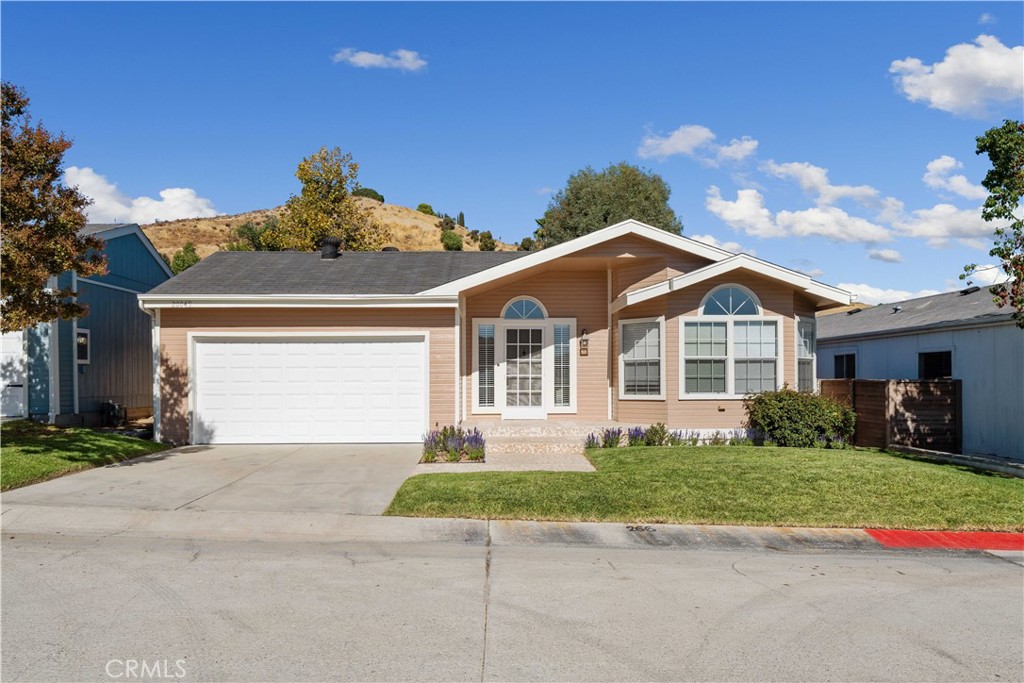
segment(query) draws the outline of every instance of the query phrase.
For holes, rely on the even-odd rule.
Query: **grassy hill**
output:
[[[141,226],[158,251],[169,257],[186,243],[191,241],[196,245],[197,253],[204,258],[231,240],[232,230],[248,221],[260,223],[270,215],[282,215],[283,206],[271,209],[259,210],[238,214],[160,222]],[[379,202],[371,198],[355,197],[355,201],[370,211],[376,221],[390,228],[392,233],[391,244],[404,251],[435,251],[443,249],[440,242],[440,230],[437,226],[438,219],[410,208]],[[468,231],[460,226],[455,231],[464,237],[464,251],[478,251],[478,244],[469,238]],[[497,241],[497,250],[515,250],[516,246]]]

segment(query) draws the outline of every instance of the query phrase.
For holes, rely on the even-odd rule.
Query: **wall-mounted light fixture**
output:
[[[581,332],[579,340],[580,352],[580,356],[587,356],[588,354],[589,339],[588,336],[588,331],[585,327]]]

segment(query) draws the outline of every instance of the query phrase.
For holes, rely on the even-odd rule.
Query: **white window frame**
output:
[[[811,367],[811,393],[816,393],[818,389],[817,362],[817,341],[816,318],[804,316],[798,316],[794,318],[794,342],[795,368],[794,387],[800,392],[800,379],[799,368],[801,360],[809,360]],[[809,322],[812,326],[812,351],[809,358],[805,358],[800,355],[801,346],[800,335],[800,324]]]
[[[618,334],[617,338],[618,386],[618,400],[633,401],[664,401],[666,397],[667,361],[666,354],[666,320],[664,315],[656,317],[619,319],[617,329]],[[625,390],[624,372],[625,362],[623,344],[623,329],[625,325],[634,324],[648,324],[656,322],[659,326],[659,347],[660,393],[645,395],[626,395]]]
[[[91,364],[91,330],[84,328],[77,327],[74,331],[74,354],[76,365],[87,365]],[[84,334],[88,340],[86,346],[86,358],[83,360],[78,357],[78,348],[79,350],[78,336]]]
[[[507,319],[502,318],[473,318],[472,323],[472,368],[470,379],[472,387],[470,413],[502,415],[505,407],[505,328],[542,328],[544,332],[544,345],[542,353],[542,372],[544,381],[542,391],[544,411],[548,414],[574,414],[578,412],[578,376],[577,367],[578,351],[577,318]],[[480,325],[493,325],[495,330],[495,395],[494,406],[481,406],[479,392],[479,329]],[[569,325],[570,389],[570,401],[568,406],[554,406],[554,329],[555,325]],[[521,299],[532,297],[518,296],[508,303]],[[547,312],[541,304],[541,310]],[[507,305],[502,310],[503,315]]]

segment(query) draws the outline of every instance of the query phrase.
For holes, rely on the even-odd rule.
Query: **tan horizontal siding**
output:
[[[454,310],[448,309],[197,309],[162,309],[160,316],[161,431],[163,440],[174,443],[186,443],[189,437],[188,392],[189,378],[187,338],[189,332],[288,332],[300,336],[305,332],[343,331],[348,332],[429,332],[429,419],[432,424],[452,424],[455,416]]]
[[[466,383],[465,402],[465,415],[472,415],[472,388],[470,384],[472,376],[473,321],[478,318],[500,318],[504,305],[517,297],[528,296],[540,300],[551,318],[576,318],[577,336],[587,329],[589,341],[588,356],[580,356],[578,343],[572,351],[577,354],[577,413],[566,416],[570,419],[603,420],[607,418],[608,356],[607,311],[607,270],[573,270],[561,272],[553,270],[514,280],[496,283],[486,290],[466,297],[465,306],[467,322],[465,333],[464,373],[470,378]]]

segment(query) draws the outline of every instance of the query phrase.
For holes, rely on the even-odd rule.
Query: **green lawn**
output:
[[[79,428],[60,428],[25,420],[18,420],[0,424],[0,490],[4,491],[53,478],[69,473],[92,468],[164,450],[168,447],[154,442]]]
[[[931,529],[1024,530],[1024,480],[954,465],[933,463],[867,449],[830,450],[733,446],[688,447],[594,449],[587,452],[597,472],[495,472],[418,475],[405,481],[387,511],[386,515],[541,520]]]

